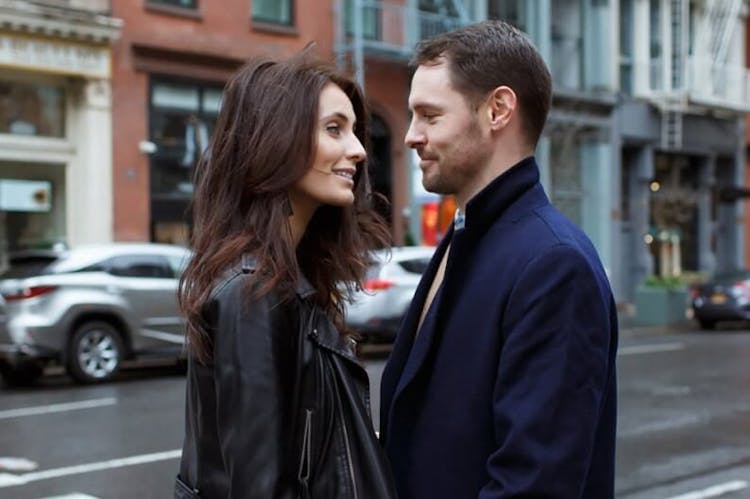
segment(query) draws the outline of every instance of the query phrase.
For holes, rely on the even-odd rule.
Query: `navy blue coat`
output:
[[[533,156],[504,173],[467,203],[465,229],[447,233],[423,277],[396,340],[381,382],[381,436],[393,468],[400,499],[428,499],[511,498],[606,499],[614,497],[617,318],[610,286],[595,249],[583,232],[550,204],[539,181],[539,172]],[[449,241],[451,245],[443,285],[434,301],[434,322],[427,319],[415,342],[414,332],[431,282]]]

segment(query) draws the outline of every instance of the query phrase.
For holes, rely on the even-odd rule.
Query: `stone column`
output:
[[[113,238],[112,142],[111,89],[110,80],[100,79],[90,79],[81,82],[74,93],[72,109],[73,117],[69,122],[73,129],[68,132],[75,147],[75,157],[68,165],[66,178],[67,194],[67,216],[68,238],[71,247],[82,244],[110,242]]]

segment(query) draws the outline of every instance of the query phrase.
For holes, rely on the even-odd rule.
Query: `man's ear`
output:
[[[501,86],[496,88],[489,94],[487,102],[487,110],[489,121],[490,129],[496,131],[505,128],[514,116],[517,104],[517,97],[514,91],[509,87],[505,86]]]

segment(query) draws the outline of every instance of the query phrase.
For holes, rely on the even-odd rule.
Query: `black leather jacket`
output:
[[[337,498],[379,499],[395,497],[389,468],[371,426],[367,375],[354,356],[353,345],[341,335],[310,298],[315,291],[306,280],[301,283],[294,300],[282,302],[274,292],[255,300],[248,299],[247,284],[253,265],[247,261],[220,281],[207,308],[206,319],[213,336],[213,365],[202,365],[190,357],[188,367],[186,411],[186,434],[175,494],[175,498]]]

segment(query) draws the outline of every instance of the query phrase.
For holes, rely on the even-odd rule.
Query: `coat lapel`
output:
[[[416,328],[429,290],[443,256],[452,237],[453,230],[451,227],[439,244],[418,286],[408,312],[395,341],[388,363],[381,382],[381,403],[384,411],[381,411],[381,425],[387,422],[394,402],[398,395],[413,377],[424,360],[434,335],[434,330],[427,331],[424,327],[415,343]],[[443,293],[437,296],[433,306],[439,307],[439,300]]]

